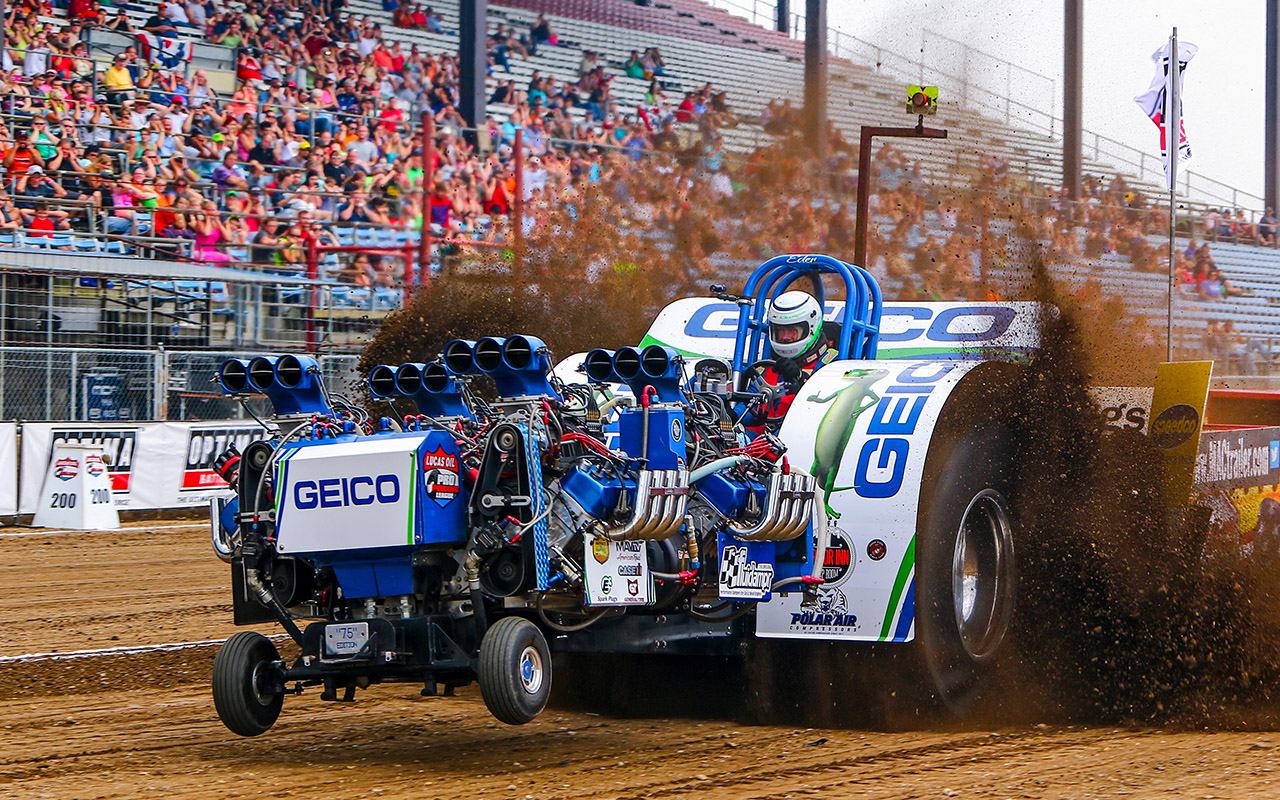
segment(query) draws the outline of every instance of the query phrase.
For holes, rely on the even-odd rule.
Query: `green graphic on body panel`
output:
[[[811,402],[830,405],[819,424],[815,439],[813,464],[810,470],[824,490],[824,505],[829,518],[838,519],[840,515],[830,506],[830,497],[834,492],[847,490],[855,487],[836,487],[835,483],[843,455],[854,430],[858,417],[881,399],[871,388],[890,373],[885,369],[853,369],[845,372],[842,377],[847,383],[824,397],[817,392],[806,398]]]

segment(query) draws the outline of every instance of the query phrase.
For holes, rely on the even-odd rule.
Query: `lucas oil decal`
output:
[[[444,508],[460,495],[460,484],[458,460],[456,456],[448,453],[440,448],[422,454],[422,464],[425,493],[437,504]]]

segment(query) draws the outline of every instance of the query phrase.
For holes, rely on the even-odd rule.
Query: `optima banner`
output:
[[[232,443],[242,450],[251,442],[265,436],[265,430],[253,422],[233,421],[143,423],[24,423],[22,442],[22,463],[18,492],[18,513],[34,513],[38,504],[40,487],[55,444],[61,442],[102,445],[116,506],[125,509],[149,509],[204,505],[211,496],[228,494],[228,486],[212,469],[212,461]],[[0,459],[4,453],[4,435],[0,426]],[[0,480],[2,484],[5,460],[0,460]],[[0,488],[0,508],[3,508],[4,489]]]

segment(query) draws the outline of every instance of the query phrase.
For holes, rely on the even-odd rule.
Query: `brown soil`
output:
[[[809,798],[994,797],[1070,798],[1130,795],[1145,797],[1274,797],[1280,734],[1047,726],[896,733],[743,726],[728,720],[618,719],[552,709],[532,724],[516,729],[494,722],[471,687],[455,698],[421,698],[414,686],[388,685],[361,692],[354,704],[322,703],[315,692],[288,700],[279,724],[262,737],[247,741],[228,733],[216,717],[206,683],[214,647],[14,663],[12,656],[217,639],[233,632],[226,596],[227,569],[211,555],[204,526],[164,530],[139,526],[123,531],[0,538],[0,659],[0,737],[0,797],[99,798],[369,797],[402,798]]]

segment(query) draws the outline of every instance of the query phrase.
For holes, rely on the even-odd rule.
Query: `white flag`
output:
[[[1147,91],[1136,97],[1135,101],[1159,129],[1161,154],[1168,188],[1171,174],[1165,122],[1166,100],[1170,77],[1168,67],[1171,45],[1167,42],[1151,56],[1155,66],[1155,74]],[[1183,74],[1187,64],[1197,53],[1198,47],[1190,42],[1178,41],[1177,95],[1176,124],[1178,131],[1178,163],[1182,166],[1190,161],[1192,154],[1185,132],[1182,113]]]

